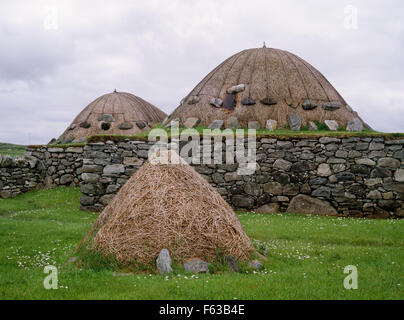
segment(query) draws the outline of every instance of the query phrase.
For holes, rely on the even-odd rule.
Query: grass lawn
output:
[[[0,156],[3,155],[9,155],[14,157],[19,156],[19,157],[23,157],[25,152],[26,146],[21,145],[17,145],[5,143],[0,143]]]
[[[0,199],[0,299],[231,299],[404,299],[404,220],[363,220],[283,214],[271,215],[260,215],[252,213],[240,213],[239,217],[247,233],[259,247],[269,248],[268,261],[264,262],[265,269],[257,273],[252,272],[237,274],[226,271],[214,274],[192,276],[180,271],[167,277],[147,274],[117,276],[114,271],[106,267],[91,269],[85,267],[79,269],[66,262],[74,253],[75,248],[97,217],[94,213],[80,211],[78,198],[81,194],[79,188],[60,188],[30,192],[13,199]],[[49,264],[58,266],[59,290],[44,290],[44,266]],[[346,276],[343,271],[346,265],[357,265],[359,290],[345,290],[342,282]]]

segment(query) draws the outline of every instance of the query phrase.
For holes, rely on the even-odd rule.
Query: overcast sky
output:
[[[404,132],[404,2],[400,0],[363,0],[359,1],[323,0],[296,1],[244,0],[214,1],[206,0],[64,1],[49,0],[23,1],[0,1],[0,141],[27,144],[42,144],[61,134],[79,112],[94,99],[115,89],[132,93],[147,100],[168,113],[174,110],[185,95],[213,68],[231,55],[248,48],[261,47],[264,40],[271,47],[287,50],[303,58],[323,73],[354,109],[376,130],[391,132]]]

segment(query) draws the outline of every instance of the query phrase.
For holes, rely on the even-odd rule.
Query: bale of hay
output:
[[[229,255],[241,260],[248,260],[253,250],[252,245],[240,222],[230,206],[223,199],[208,182],[174,152],[168,152],[169,163],[155,163],[156,157],[151,157],[127,182],[100,215],[92,229],[83,241],[88,248],[101,253],[106,256],[114,256],[121,265],[128,265],[134,262],[146,265],[153,263],[161,250],[166,247],[175,261],[180,262],[190,258],[196,257],[209,261],[215,258],[219,252]]]

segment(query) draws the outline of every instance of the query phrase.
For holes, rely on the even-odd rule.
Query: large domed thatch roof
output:
[[[237,117],[243,127],[247,126],[249,121],[259,121],[263,127],[268,119],[276,120],[279,126],[287,126],[288,115],[298,113],[304,126],[310,121],[336,120],[340,126],[346,126],[348,122],[359,116],[349,107],[343,98],[324,76],[316,69],[308,63],[294,54],[278,49],[269,48],[265,47],[245,50],[230,57],[215,68],[184,98],[180,105],[170,116],[169,121],[178,118],[182,124],[190,117],[199,118],[201,125],[209,125],[214,119],[227,121],[230,116]]]
[[[132,94],[124,92],[118,92],[116,91],[102,96],[92,102],[80,112],[63,134],[59,137],[58,142],[62,143],[80,140],[94,134],[109,134],[132,135],[140,132],[143,130],[150,129],[151,125],[162,122],[166,115],[164,112],[146,101]]]

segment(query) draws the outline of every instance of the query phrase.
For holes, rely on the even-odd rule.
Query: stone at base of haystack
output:
[[[184,262],[183,266],[185,270],[185,271],[193,273],[208,273],[209,271],[209,263],[198,258],[192,258],[194,259],[190,259]]]
[[[173,270],[171,266],[172,260],[169,251],[166,249],[162,249],[160,252],[158,257],[156,261],[156,265],[158,270],[160,274],[164,274],[173,272]]]

